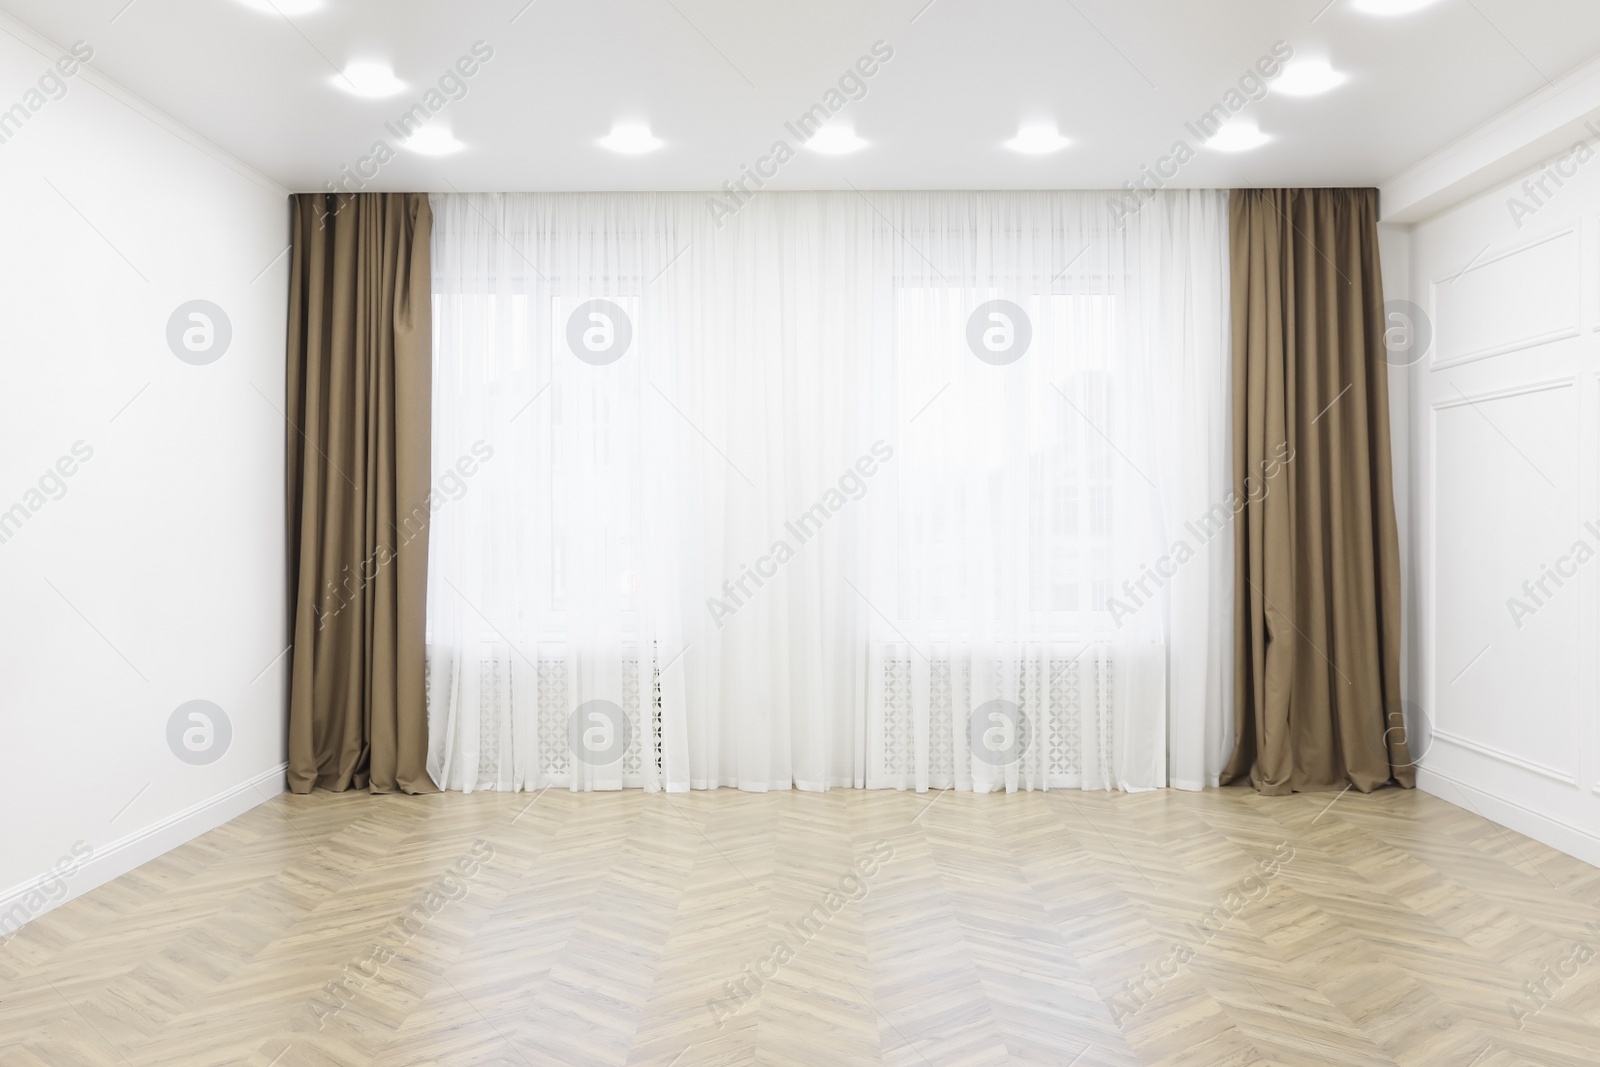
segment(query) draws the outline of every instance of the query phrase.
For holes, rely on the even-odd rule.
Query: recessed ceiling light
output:
[[[399,80],[387,64],[375,61],[353,61],[346,66],[341,74],[335,76],[330,80],[338,87],[354,95],[369,98],[381,98],[395,95],[405,89],[405,83]]]
[[[1056,151],[1070,144],[1069,139],[1061,136],[1053,125],[1045,124],[1038,124],[1022,127],[1015,138],[1006,142],[1006,146],[1025,154],[1043,154]]]
[[[266,14],[277,16],[288,16],[306,14],[319,9],[322,5],[322,0],[241,0],[246,6]]]
[[[1285,67],[1277,79],[1272,82],[1272,90],[1296,96],[1309,96],[1324,93],[1340,85],[1347,79],[1346,75],[1333,69],[1326,60],[1307,58],[1293,61]]]
[[[405,148],[423,155],[440,156],[453,153],[464,147],[463,143],[456,140],[447,127],[429,124],[423,127],[402,143]]]
[[[1258,147],[1272,139],[1253,125],[1236,120],[1225,124],[1206,142],[1206,146],[1223,152],[1240,152]]]
[[[653,136],[647,126],[636,124],[619,124],[612,127],[611,133],[597,142],[612,151],[624,154],[640,154],[651,151],[661,146],[663,142]]]
[[[1359,11],[1369,14],[1383,16],[1394,16],[1408,14],[1433,5],[1438,0],[1354,0],[1353,6]]]
[[[857,137],[853,130],[845,126],[829,125],[821,128],[805,142],[805,147],[824,154],[846,154],[861,149],[869,143]]]

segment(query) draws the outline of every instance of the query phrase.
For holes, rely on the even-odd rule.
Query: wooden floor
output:
[[[0,949],[0,1066],[310,1065],[878,1065],[1415,1065],[1459,1067],[1595,1065],[1600,1050],[1600,872],[1419,792],[1264,797],[1233,789],[1203,793],[970,795],[885,793],[641,795],[284,796],[33,923]]]

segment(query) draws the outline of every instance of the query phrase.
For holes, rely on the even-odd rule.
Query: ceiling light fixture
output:
[[[406,88],[405,83],[397,78],[388,64],[377,61],[353,61],[346,66],[341,74],[334,76],[331,80],[334,85],[354,95],[367,98],[383,98],[398,94]]]
[[[321,0],[241,0],[246,6],[265,14],[277,16],[289,16],[306,14],[319,9],[322,5]]]
[[[1255,125],[1236,120],[1225,124],[1205,143],[1207,147],[1226,152],[1241,152],[1256,148],[1272,139],[1263,133]]]
[[[844,126],[829,125],[821,128],[805,142],[805,147],[824,154],[836,155],[850,153],[867,146],[868,142],[859,138],[852,129]]]
[[[1020,128],[1016,137],[1005,143],[1007,147],[1019,152],[1032,155],[1051,153],[1069,145],[1070,140],[1060,135],[1055,126],[1050,124],[1035,124]]]
[[[1272,83],[1272,90],[1295,96],[1311,96],[1326,92],[1347,81],[1347,76],[1341,72],[1335,71],[1327,61],[1322,59],[1307,58],[1292,61]]]
[[[409,150],[425,155],[440,156],[451,154],[465,147],[463,143],[456,140],[448,128],[443,126],[426,125],[421,128],[408,139],[402,142],[402,146]]]
[[[641,154],[654,150],[664,143],[653,136],[647,126],[639,124],[615,124],[609,135],[597,141],[602,146],[622,154]]]
[[[1359,11],[1368,14],[1386,17],[1410,14],[1433,5],[1438,0],[1354,0],[1353,6]]]

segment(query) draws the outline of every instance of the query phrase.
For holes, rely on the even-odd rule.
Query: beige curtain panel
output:
[[[1415,785],[1400,702],[1401,582],[1392,486],[1384,306],[1377,237],[1377,192],[1371,189],[1234,190],[1230,199],[1235,491],[1247,502],[1236,526],[1236,747],[1222,780],[1248,780],[1265,794],[1353,787],[1366,792],[1390,783]]]
[[[290,572],[294,598],[288,781],[292,792],[305,793],[315,787],[415,793],[435,790],[425,768],[427,752],[424,639],[431,420],[431,334],[430,207],[424,194],[295,195],[294,199],[287,365],[287,472]]]

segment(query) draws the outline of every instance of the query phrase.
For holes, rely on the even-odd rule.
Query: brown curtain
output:
[[[294,195],[287,384],[287,468],[290,574],[294,597],[288,780],[292,792],[307,793],[314,787],[414,793],[435,791],[425,768],[427,747],[424,638],[431,425],[431,210],[424,194]]]
[[[1390,782],[1414,786],[1400,703],[1401,583],[1392,483],[1382,285],[1377,242],[1377,191],[1372,189],[1235,190],[1230,197],[1235,492],[1247,502],[1236,526],[1236,747],[1222,780],[1248,779],[1265,794],[1353,787],[1366,792]]]

